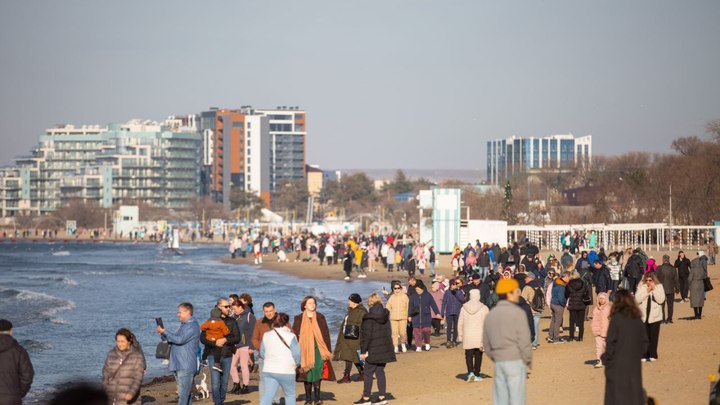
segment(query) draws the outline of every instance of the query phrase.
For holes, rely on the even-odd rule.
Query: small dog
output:
[[[209,392],[208,387],[206,381],[207,377],[207,373],[202,373],[202,377],[200,383],[195,385],[195,389],[197,393],[197,394],[194,399],[199,400],[205,399],[209,398]]]

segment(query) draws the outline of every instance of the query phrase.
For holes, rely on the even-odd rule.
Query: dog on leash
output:
[[[205,399],[209,398],[209,392],[208,387],[206,381],[207,377],[207,373],[202,373],[202,377],[200,381],[200,383],[195,385],[196,395],[194,395],[194,399],[199,400]]]

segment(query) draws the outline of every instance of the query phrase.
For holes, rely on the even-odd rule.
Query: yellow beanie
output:
[[[498,295],[507,294],[513,291],[518,288],[519,288],[519,284],[516,280],[511,278],[512,279],[503,279],[499,280],[496,286],[496,292]]]

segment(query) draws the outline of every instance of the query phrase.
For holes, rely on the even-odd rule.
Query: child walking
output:
[[[604,353],[606,346],[606,338],[609,325],[610,310],[610,306],[607,293],[602,292],[597,295],[597,303],[593,310],[593,315],[591,326],[593,334],[595,337],[596,351],[597,361],[594,367],[599,368],[603,366],[601,359],[601,355]]]

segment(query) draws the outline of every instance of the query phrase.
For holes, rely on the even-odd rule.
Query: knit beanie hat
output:
[[[222,313],[220,309],[218,308],[213,308],[210,313],[210,318],[213,319],[221,319]]]
[[[356,293],[354,293],[350,295],[348,299],[352,302],[358,304],[362,303],[362,299],[360,295]]]
[[[498,295],[507,294],[519,288],[519,284],[516,280],[512,278],[502,279],[497,282],[496,288],[496,292]]]

